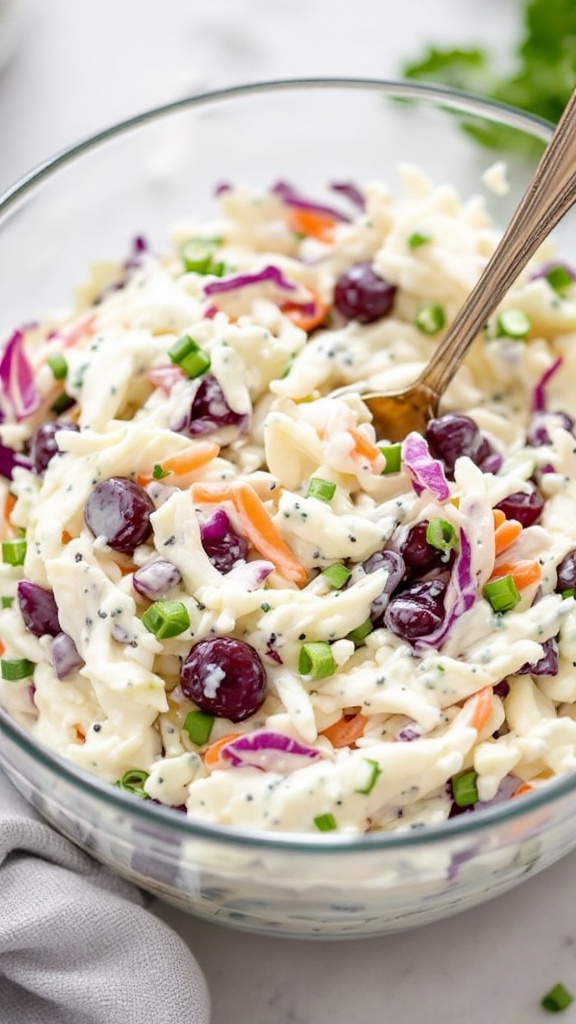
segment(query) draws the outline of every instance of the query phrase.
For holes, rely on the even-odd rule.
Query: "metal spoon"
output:
[[[474,340],[494,310],[536,250],[576,200],[576,90],[569,101],[537,168],[536,172],[502,238],[482,274],[419,378],[409,388],[390,393],[368,392],[361,397],[370,409],[378,437],[394,441],[402,440],[412,429],[423,433],[428,421],[437,415],[441,396],[452,379]]]

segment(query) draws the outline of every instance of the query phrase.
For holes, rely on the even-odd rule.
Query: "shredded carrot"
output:
[[[368,719],[360,712],[358,712],[351,717],[344,716],[321,732],[321,735],[326,737],[332,744],[336,748],[351,746],[363,735]]]
[[[4,518],[5,522],[8,526],[12,526],[11,519],[12,514],[17,500],[15,495],[9,492],[6,497],[4,505]]]
[[[219,763],[221,750],[225,746],[231,741],[242,734],[233,732],[226,735],[218,739],[208,746],[202,755],[205,765],[209,767],[214,767]]]
[[[498,525],[495,530],[495,554],[498,556],[509,547],[513,544],[515,540],[519,537],[523,529],[522,524],[516,520],[506,520]]]
[[[239,483],[233,487],[232,498],[247,537],[258,551],[275,565],[279,573],[286,578],[302,585],[307,581],[307,571],[291,550],[277,528],[264,504],[256,492],[249,484]]]
[[[464,705],[469,714],[469,723],[479,734],[489,721],[492,714],[493,706],[493,686],[485,686],[474,694]]]
[[[232,501],[233,497],[233,488],[231,484],[227,483],[206,483],[200,482],[192,484],[190,490],[192,501],[195,504],[203,504],[222,503],[226,501]]]
[[[324,242],[332,242],[337,221],[330,214],[298,207],[289,209],[288,220],[290,228],[297,234],[315,238]]]
[[[531,782],[522,782],[512,795],[512,799],[526,794],[533,791],[535,787]]]
[[[494,529],[497,530],[502,524],[506,522],[506,514],[500,509],[494,508],[492,509],[494,524]]]
[[[382,454],[378,446],[369,439],[361,430],[352,427],[347,431],[353,437],[355,444],[354,453],[366,458],[372,463],[377,459],[381,458]]]
[[[0,656],[4,654],[6,649],[4,644],[1,640],[0,642]]]
[[[518,590],[525,588],[540,581],[542,576],[542,570],[541,565],[537,562],[529,560],[521,560],[514,563],[501,563],[495,567],[491,575],[490,579],[497,579],[506,576],[511,576]]]
[[[220,446],[214,442],[206,441],[198,441],[193,445],[164,459],[159,465],[163,474],[170,475],[174,477],[183,477],[202,468],[214,459],[219,454]],[[144,487],[154,479],[153,475],[140,474],[137,478],[137,482]]]
[[[68,531],[64,529],[61,534],[61,543],[64,545],[68,544],[73,538],[72,534]]]
[[[64,346],[67,348],[72,347],[85,338],[89,337],[94,333],[95,314],[91,314],[83,317],[67,331],[63,332],[64,340]]]
[[[312,296],[311,301],[314,306],[314,312],[306,312],[302,305],[292,302],[285,302],[280,307],[283,313],[297,326],[308,333],[321,324],[324,320],[329,308],[328,304],[321,300],[319,295],[312,289],[307,286]]]
[[[77,723],[74,727],[77,740],[82,743],[84,743],[86,738],[85,733],[81,726]]]

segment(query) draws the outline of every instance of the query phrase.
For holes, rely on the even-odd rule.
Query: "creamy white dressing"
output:
[[[535,785],[576,768],[576,614],[574,597],[557,593],[557,566],[576,546],[576,439],[556,411],[576,415],[576,286],[559,296],[545,278],[524,274],[497,311],[521,309],[531,321],[524,341],[499,336],[494,316],[446,394],[446,409],[471,415],[503,463],[488,473],[465,456],[457,461],[447,498],[415,486],[405,465],[390,474],[357,385],[395,387],[414,379],[441,337],[423,334],[415,322],[421,306],[436,303],[450,322],[495,246],[496,235],[479,196],[463,201],[450,186],[435,187],[413,168],[402,168],[406,196],[397,201],[383,182],[365,185],[366,210],[336,227],[332,240],[297,236],[282,198],[240,186],[223,194],[217,219],[173,229],[174,250],[160,260],[145,252],[134,269],[99,265],[78,293],[75,311],[52,315],[26,330],[25,349],[41,404],[28,418],[0,423],[1,442],[21,451],[46,419],[55,395],[65,387],[72,406],[64,415],[79,427],[56,433],[58,451],[42,474],[18,467],[10,488],[16,499],[3,539],[26,539],[23,564],[0,563],[0,634],[4,648],[0,700],[38,741],[112,784],[131,771],[143,772],[145,795],[198,819],[271,830],[352,832],[417,827],[449,816],[453,777],[462,771],[474,772],[479,804],[497,798],[503,779]],[[475,600],[460,608],[462,583],[446,563],[446,616],[457,607],[447,635],[437,645],[409,642],[392,633],[372,611],[388,582],[387,568],[365,572],[364,561],[384,549],[400,551],[412,526],[440,519],[470,546],[467,581]],[[218,714],[204,737],[194,731],[198,708],[181,690],[180,667],[196,643],[219,635],[237,638],[258,653],[267,690],[257,710],[235,721]],[[129,477],[145,488],[153,503],[149,536],[132,552],[120,554],[88,528],[83,512],[96,485],[113,477]],[[338,276],[356,262],[366,262],[397,288],[391,314],[365,325],[330,308]],[[50,635],[36,636],[27,626],[17,594],[21,578],[53,593],[60,626],[76,647],[79,663],[58,676]],[[175,636],[157,637],[145,621],[151,602],[133,583],[138,569],[163,558],[173,566],[177,579],[160,599],[178,603],[189,624]],[[510,495],[529,488],[536,473],[545,504],[539,523],[526,527],[503,554],[496,555],[493,508]],[[497,615],[482,594],[496,561],[539,565],[539,579],[522,589],[517,606]],[[235,764],[211,746],[229,737],[272,736],[301,745],[280,771],[261,749],[257,766]],[[219,571],[203,544],[201,527],[220,508],[247,547],[230,572]],[[239,418],[196,437],[184,428],[208,372],[219,385],[213,407]],[[559,356],[564,362],[546,385],[545,442],[536,447],[525,441],[534,389]],[[184,242],[198,237],[215,240],[217,267],[187,271],[179,254]],[[185,336],[194,341],[210,365],[190,378],[167,354]],[[261,503],[265,534],[245,518],[235,488],[248,484]],[[216,702],[228,681],[216,657],[203,675],[203,697]],[[558,648],[558,671],[546,676],[525,670],[540,660],[550,641]],[[237,274],[266,275],[271,267],[283,277],[225,290],[217,287]],[[301,660],[305,645],[319,645],[330,666],[319,676]],[[215,451],[183,473],[162,467],[201,450],[208,440]],[[321,573],[337,564],[350,569],[350,580],[334,589]],[[505,169],[497,164],[485,174],[485,182],[504,192]],[[46,358],[66,359],[66,381],[57,383]],[[308,494],[314,478],[330,488],[330,497]],[[348,386],[351,390],[331,399],[330,390]]]

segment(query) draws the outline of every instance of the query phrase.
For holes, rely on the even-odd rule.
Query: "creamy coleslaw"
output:
[[[174,226],[170,252],[158,255],[140,238],[126,263],[97,263],[69,310],[51,312],[14,332],[0,356],[3,534],[0,570],[1,703],[37,740],[99,778],[199,819],[257,829],[359,833],[425,825],[527,792],[576,767],[576,433],[576,288],[571,267],[543,248],[494,314],[446,394],[440,414],[423,436],[411,432],[399,445],[376,435],[360,388],[396,388],[416,378],[486,263],[498,238],[479,194],[464,200],[448,185],[436,186],[413,167],[402,167],[402,198],[381,182],[333,184],[333,202],[319,203],[282,181],[264,192],[242,185],[221,185],[214,219]],[[502,167],[484,177],[501,191]]]

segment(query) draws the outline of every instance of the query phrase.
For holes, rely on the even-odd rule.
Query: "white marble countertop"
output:
[[[345,5],[326,0],[211,0],[205,5],[184,0],[28,0],[30,14],[19,44],[0,76],[0,191],[45,158],[114,121],[189,93],[253,80],[322,75],[396,78],[402,58],[419,54],[423,40],[469,44],[487,42],[502,55],[519,21],[520,0],[486,0],[473,4],[464,0],[378,0],[359,0]],[[537,1024],[548,1018],[538,1005],[541,995],[559,980],[576,992],[576,858],[575,854],[498,900],[437,925],[391,937],[353,942],[300,942],[245,935],[201,922],[156,903],[154,910],[184,936],[206,972],[213,996],[213,1024],[347,1024],[360,1018],[368,1024]],[[562,1017],[563,1024],[576,1023],[576,1002]]]

